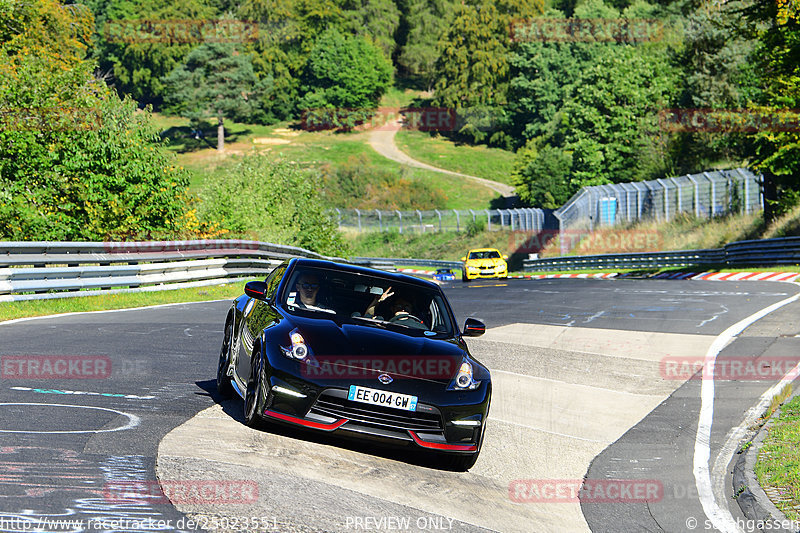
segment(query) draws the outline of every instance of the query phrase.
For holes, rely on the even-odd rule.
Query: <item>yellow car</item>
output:
[[[460,258],[464,263],[462,270],[462,280],[466,282],[474,279],[485,278],[506,278],[508,274],[506,259],[508,259],[508,255],[501,255],[497,249],[488,248],[472,249],[468,252],[467,256]]]

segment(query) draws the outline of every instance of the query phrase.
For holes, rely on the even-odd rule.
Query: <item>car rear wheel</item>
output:
[[[263,421],[262,417],[259,413],[259,398],[262,385],[261,358],[256,351],[252,358],[251,372],[248,381],[245,394],[244,415],[246,425],[253,427],[258,427]]]
[[[233,392],[231,378],[228,374],[228,370],[231,358],[231,350],[233,335],[233,322],[229,320],[226,324],[224,335],[219,357],[216,383],[218,393],[224,398],[230,398]]]

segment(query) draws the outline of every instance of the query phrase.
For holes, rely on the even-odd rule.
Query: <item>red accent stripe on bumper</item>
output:
[[[300,425],[316,429],[331,431],[338,428],[348,421],[347,419],[341,419],[336,422],[330,424],[326,424],[307,420],[270,410],[265,410],[264,415]]]
[[[422,447],[441,450],[460,451],[477,451],[477,445],[464,445],[444,444],[425,441],[419,438],[414,431],[408,431],[415,443]]]

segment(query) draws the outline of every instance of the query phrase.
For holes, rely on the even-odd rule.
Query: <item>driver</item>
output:
[[[320,282],[318,277],[312,273],[303,273],[296,279],[295,288],[299,296],[298,300],[289,303],[301,308],[330,311],[318,303],[317,298],[320,287]]]

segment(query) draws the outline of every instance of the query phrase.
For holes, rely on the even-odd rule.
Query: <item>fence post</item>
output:
[[[663,187],[664,191],[664,202],[665,222],[669,222],[670,218],[669,209],[669,198],[668,200],[669,188],[665,184],[662,179],[655,180]]]
[[[668,179],[670,179],[676,187],[677,201],[677,208],[676,213],[682,212],[682,190],[680,185],[674,177]]]
[[[457,224],[457,232],[460,232],[460,219],[458,211],[455,209],[453,209],[454,212],[456,216]]]
[[[744,191],[742,201],[744,214],[748,214],[750,212],[749,197],[749,181],[748,177],[744,175],[740,168],[736,170],[740,175],[743,186]]]
[[[687,178],[694,184],[694,207],[695,215],[698,219],[700,217],[699,204],[699,184],[695,179],[693,175],[687,174]]]
[[[399,233],[401,234],[403,233],[402,214],[399,210],[395,210],[395,211],[398,215],[399,219]]]
[[[361,232],[362,228],[361,221],[361,214],[359,209],[355,209],[357,215],[358,227],[359,232]]]
[[[708,173],[707,171],[702,174],[709,180],[711,188],[711,194],[710,218],[714,218],[716,207],[716,191],[715,182]]]
[[[489,210],[487,210],[489,209],[485,210],[487,215],[487,230],[491,231],[491,216]]]
[[[424,233],[424,229],[422,221],[422,215],[419,209],[416,210],[416,211],[418,215],[420,223],[420,232],[423,233]]]
[[[436,209],[434,210],[438,217],[439,223],[439,232],[442,232],[442,219],[441,214],[438,209]]]
[[[380,210],[376,209],[375,210],[376,212],[378,217],[379,223],[379,232],[381,232],[383,231],[382,224],[382,216]]]

